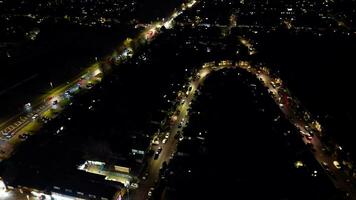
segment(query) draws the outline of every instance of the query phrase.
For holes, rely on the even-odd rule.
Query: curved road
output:
[[[177,107],[175,113],[181,113],[175,116],[170,116],[170,119],[175,119],[166,123],[171,123],[170,130],[170,136],[166,144],[159,144],[163,149],[158,159],[149,158],[147,170],[149,175],[147,180],[142,180],[138,189],[132,191],[129,199],[138,200],[145,200],[149,198],[148,194],[151,187],[155,188],[155,183],[159,178],[159,170],[165,160],[168,163],[172,155],[176,150],[177,144],[179,140],[174,139],[173,136],[184,127],[189,120],[188,110],[198,88],[204,81],[207,75],[215,71],[228,68],[241,68],[255,75],[269,91],[269,93],[286,117],[291,123],[295,125],[296,129],[300,131],[301,140],[302,139],[306,146],[313,146],[309,149],[313,154],[315,158],[325,170],[334,184],[336,188],[342,189],[350,194],[350,199],[356,199],[356,190],[348,180],[347,175],[341,170],[336,168],[332,162],[336,159],[331,156],[329,156],[322,151],[323,146],[318,136],[321,135],[321,129],[318,122],[314,120],[313,123],[308,123],[299,119],[301,119],[296,113],[296,106],[298,101],[293,99],[290,95],[280,79],[275,77],[272,78],[268,69],[264,67],[253,67],[247,62],[241,61],[235,64],[230,61],[221,61],[217,67],[214,63],[206,63],[198,73],[196,74],[195,79],[192,78],[187,89],[181,93],[186,94],[184,97],[179,99],[180,103]],[[314,136],[306,137],[310,131],[309,127],[313,129],[314,133]],[[284,99],[288,99],[291,103],[287,103]],[[177,127],[182,122],[182,127]],[[153,148],[156,150],[157,146]]]

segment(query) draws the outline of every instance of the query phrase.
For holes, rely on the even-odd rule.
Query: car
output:
[[[41,195],[41,197],[40,195],[38,199],[41,200],[46,200],[46,196],[45,195]]]
[[[159,156],[159,154],[156,150],[154,157],[154,160],[157,160]]]
[[[168,141],[167,140],[166,138],[162,140],[162,144],[164,144]]]
[[[23,133],[22,135],[27,138],[28,138],[33,135],[28,133]]]
[[[150,190],[147,195],[150,197],[152,196],[152,191]]]
[[[175,140],[179,139],[180,134],[178,133],[174,136],[174,139],[177,139]]]
[[[328,164],[325,162],[323,162],[321,163],[324,168],[328,168]]]
[[[304,127],[307,132],[313,136],[314,134],[314,132],[310,126],[306,125]]]
[[[156,135],[152,141],[152,144],[155,145],[159,145],[160,144],[159,139]]]
[[[184,136],[180,136],[179,139],[179,141],[182,141],[184,138]]]
[[[139,187],[138,183],[131,183],[130,186],[131,188],[136,189]]]
[[[307,140],[309,140],[309,141],[313,139],[314,138],[310,135],[304,135]]]
[[[168,131],[165,136],[166,139],[168,139],[170,134]]]
[[[5,136],[10,135],[12,134],[8,132],[5,132],[1,133]]]
[[[159,147],[157,151],[159,154],[162,152],[162,147]]]
[[[91,89],[94,85],[92,83],[88,83],[86,86],[87,89]]]
[[[19,139],[23,141],[27,139],[28,137],[28,135],[26,134],[22,134],[18,136]]]
[[[309,136],[309,134],[301,130],[300,133],[305,136]]]
[[[12,133],[10,134],[9,134],[5,136],[7,139],[11,139],[13,135]]]
[[[147,179],[149,175],[148,171],[146,171],[142,178],[144,180],[146,180]]]
[[[37,118],[39,115],[38,114],[34,114],[32,117],[33,120],[37,119]]]
[[[339,162],[335,160],[334,162],[333,160],[333,165],[336,167],[334,168],[341,169],[341,166]]]

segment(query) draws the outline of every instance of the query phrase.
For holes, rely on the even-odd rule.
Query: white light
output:
[[[9,192],[6,191],[5,183],[1,180],[0,181],[0,199],[4,199],[10,195]]]
[[[74,200],[74,198],[72,197],[68,197],[57,194],[52,194],[51,197],[56,200]]]
[[[83,164],[78,166],[79,171],[80,170],[83,170],[84,172],[86,163]]]
[[[31,191],[31,194],[37,197],[41,196],[41,194],[35,191]]]
[[[9,197],[10,194],[4,190],[1,190],[0,193],[0,199],[3,199]]]
[[[36,197],[39,197],[44,196],[46,200],[47,199],[51,199],[51,197],[49,195],[42,193],[34,191],[31,191],[31,194]]]

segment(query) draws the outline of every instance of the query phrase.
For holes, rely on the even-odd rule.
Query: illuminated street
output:
[[[34,130],[27,128],[28,125],[35,126],[35,127],[40,126],[39,122],[33,120],[33,116],[37,114],[39,118],[43,117],[49,110],[53,109],[53,102],[56,101],[60,102],[62,97],[67,90],[76,87],[79,83],[81,88],[86,88],[88,83],[91,83],[97,80],[97,75],[101,73],[99,63],[95,63],[87,69],[75,79],[61,86],[54,88],[45,95],[41,96],[32,103],[32,109],[33,111],[28,114],[24,113],[20,113],[0,124],[0,135],[3,139],[0,141],[1,155],[1,159],[8,158],[16,147],[16,143],[20,142],[17,137],[22,134],[36,130],[36,127]],[[162,26],[167,25],[173,21],[177,17],[183,12],[181,11],[176,11],[165,21],[160,22],[156,22],[151,25],[147,26],[146,29],[133,41],[138,41],[139,37],[144,38],[149,41],[153,39]],[[117,55],[115,51],[110,59],[115,59],[115,56],[122,60],[127,59],[128,55],[124,52],[122,52],[122,55]],[[193,1],[186,7],[191,8],[197,1]],[[4,137],[7,134],[11,134],[10,140]],[[85,77],[85,81],[83,85],[80,81],[84,78],[81,77]],[[48,117],[51,118],[56,117],[53,114]],[[60,111],[60,107],[55,110]],[[185,9],[185,7],[181,9]]]
[[[306,125],[311,126],[315,126],[312,124],[308,124],[305,122],[298,120],[291,114],[296,108],[290,107],[280,102],[281,97],[280,92],[287,90],[280,81],[278,88],[273,86],[273,81],[267,68],[264,67],[260,68],[255,68],[246,62],[242,61],[233,66],[231,61],[221,61],[217,67],[211,63],[204,64],[202,69],[197,73],[197,77],[199,77],[188,84],[192,90],[182,91],[183,95],[187,92],[188,95],[184,96],[180,101],[181,102],[174,113],[180,113],[173,123],[169,132],[171,136],[168,140],[166,144],[157,145],[163,149],[158,159],[149,158],[147,170],[149,175],[147,180],[141,180],[139,190],[135,190],[131,195],[131,199],[143,199],[147,198],[147,194],[151,187],[155,188],[155,182],[157,182],[159,178],[159,172],[163,162],[169,162],[171,157],[176,151],[176,147],[179,140],[173,139],[172,135],[177,135],[179,130],[181,132],[184,127],[189,121],[189,115],[188,110],[193,99],[195,97],[196,89],[199,88],[209,74],[223,69],[232,68],[242,68],[256,76],[265,86],[268,90],[273,92],[271,96],[280,107],[283,112],[290,121],[296,128],[300,130],[300,134],[301,138],[306,145],[311,142],[314,150],[313,154],[322,167],[322,163],[327,163],[330,168],[332,174],[333,172],[333,177],[329,176],[329,177],[334,183],[337,188],[342,188],[346,191],[349,191],[354,197],[356,194],[356,189],[346,182],[347,176],[341,171],[332,165],[335,158],[327,156],[322,150],[321,142],[318,137],[321,133],[316,132],[312,138],[312,140],[308,140],[303,133],[310,132],[304,128]],[[181,128],[177,128],[180,123],[184,124]],[[156,151],[157,147],[154,148]]]
[[[70,105],[70,97],[67,97],[69,90],[73,94],[80,93],[79,88],[90,90],[93,84],[99,83],[101,79],[100,76],[103,76],[99,61],[86,69],[76,78],[62,85],[52,89],[46,94],[33,101],[30,105],[31,106],[30,111],[20,113],[1,123],[0,128],[1,136],[0,145],[0,159],[2,160],[10,157],[15,150],[17,145],[22,142],[19,136],[30,132],[35,134],[41,127],[43,123],[56,117],[64,109],[64,106]],[[136,38],[131,40],[136,42],[143,38],[150,43],[157,35],[162,27],[170,28],[172,23],[176,17],[183,13],[184,10],[192,8],[196,1],[194,0],[188,4],[183,6],[176,11],[164,21],[155,22],[147,26],[143,32]],[[167,159],[172,153],[173,148],[165,150],[161,153],[161,158],[156,162],[152,161],[154,164],[152,171],[154,176],[166,157]],[[31,198],[37,198],[32,195],[23,195],[12,191],[6,192],[4,190],[2,196],[6,199],[12,199],[16,196],[16,199]],[[114,52],[110,58],[118,64],[131,56],[125,50],[122,52]],[[119,179],[121,182],[121,178],[114,174],[103,174],[110,179]],[[123,44],[123,49],[131,48],[130,44]],[[168,147],[173,146],[173,139],[167,142]],[[96,173],[96,169],[87,169],[88,172]],[[186,108],[181,112],[187,114]],[[63,127],[56,132],[62,131]],[[59,104],[63,101],[63,105]],[[46,120],[42,120],[45,116]],[[68,98],[69,101],[65,99],[63,98]],[[97,173],[102,175],[102,173]]]
[[[0,19],[3,25],[0,29],[0,64],[2,68],[0,75],[0,200],[174,200],[221,199],[340,200],[356,200],[356,158],[355,135],[356,111],[352,68],[355,64],[354,53],[356,49],[355,25],[356,2],[339,0],[327,1],[211,0],[155,1],[121,0],[42,0],[38,1],[20,0],[0,0]]]

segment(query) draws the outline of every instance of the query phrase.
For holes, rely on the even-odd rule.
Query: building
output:
[[[69,199],[82,200],[86,199],[95,200],[113,200],[124,187],[124,185],[117,182],[110,181],[105,179],[105,176],[88,173],[79,170],[75,170],[68,172],[51,172],[38,169],[25,169],[20,167],[11,171],[7,170],[6,173],[2,173],[2,180],[0,184],[8,190],[12,190],[40,198],[44,200],[49,199],[56,199],[60,200],[64,199],[71,200]]]

